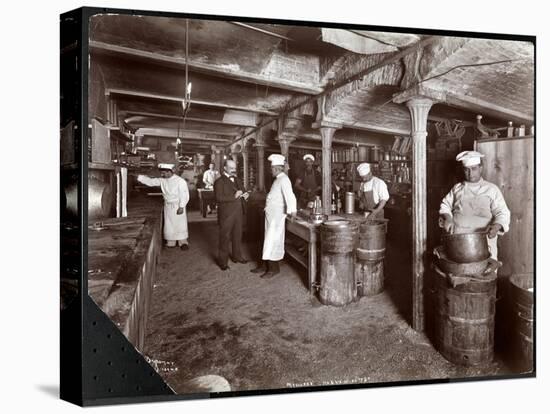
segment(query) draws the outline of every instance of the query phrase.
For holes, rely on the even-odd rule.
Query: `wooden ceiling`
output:
[[[242,22],[112,14],[92,16],[90,27],[90,116],[115,122],[136,135],[179,138],[192,149],[212,145],[227,147],[254,136],[276,147],[276,137],[285,132],[296,138],[295,145],[320,145],[320,133],[311,126],[320,111],[326,120],[342,125],[335,135],[336,143],[392,143],[394,135],[407,135],[411,131],[408,109],[394,97],[416,91],[439,99],[430,114],[433,121],[448,118],[474,122],[476,114],[482,114],[485,122],[502,127],[509,121],[531,125],[534,121],[534,44],[525,41],[439,36],[410,33],[398,33]],[[190,106],[184,120],[182,102],[185,96],[186,78],[192,83]],[[257,127],[273,121],[253,134]]]

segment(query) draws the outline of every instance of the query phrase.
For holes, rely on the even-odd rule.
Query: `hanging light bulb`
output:
[[[188,110],[190,105],[191,92],[192,84],[189,80],[188,70],[189,64],[189,55],[188,51],[189,35],[189,22],[187,18],[185,21],[186,25],[185,36],[185,94],[182,104],[183,113],[184,121]]]
[[[185,116],[188,109],[189,109],[191,97],[192,82],[189,82],[186,87],[185,96],[183,100],[182,101],[182,107],[184,116]]]

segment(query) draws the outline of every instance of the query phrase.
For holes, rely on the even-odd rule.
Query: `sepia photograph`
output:
[[[69,94],[61,96],[61,234],[69,247],[61,252],[61,310],[71,306],[82,291],[106,317],[119,334],[165,387],[158,395],[171,394],[193,398],[323,390],[535,376],[535,36],[499,34],[184,14],[92,9],[85,26],[87,61],[82,127]],[[91,359],[83,374],[104,400],[127,397],[123,364]],[[79,50],[62,42],[61,63],[70,72]],[[84,353],[99,354],[97,347],[83,343]],[[83,249],[86,259],[81,268],[77,253]]]

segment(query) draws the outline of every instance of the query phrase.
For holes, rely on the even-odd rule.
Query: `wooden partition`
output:
[[[525,274],[534,272],[534,243],[535,239],[534,208],[534,188],[535,162],[534,137],[505,138],[488,140],[478,140],[475,144],[475,149],[486,155],[483,162],[485,179],[499,186],[511,212],[510,231],[499,239],[499,259],[504,263],[498,274],[509,276],[513,274]]]

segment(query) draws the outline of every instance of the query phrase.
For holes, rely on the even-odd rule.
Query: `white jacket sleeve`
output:
[[[178,186],[179,202],[178,207],[183,208],[185,208],[189,200],[189,193],[187,183],[184,179],[181,179],[179,184]]]
[[[495,190],[495,197],[491,201],[491,212],[493,216],[493,223],[500,224],[504,230],[498,234],[502,234],[507,233],[509,229],[510,219],[510,212],[507,206],[503,196],[500,190],[497,187]]]
[[[158,178],[153,178],[143,175],[138,175],[137,180],[144,185],[152,187],[153,186],[160,186],[161,184],[161,180]]]
[[[386,183],[384,181],[380,180],[379,182],[379,186],[378,193],[379,201],[382,200],[388,201],[390,197]]]
[[[453,209],[454,199],[454,188],[452,188],[443,199],[440,205],[439,213],[440,215],[447,214],[451,216],[453,216],[452,209]]]
[[[209,178],[210,174],[207,170],[205,173],[204,171],[202,182],[207,186],[211,185],[209,181]]]
[[[290,180],[287,176],[281,183],[281,188],[286,207],[286,213],[291,214],[297,212],[297,203],[296,198],[293,192]]]

